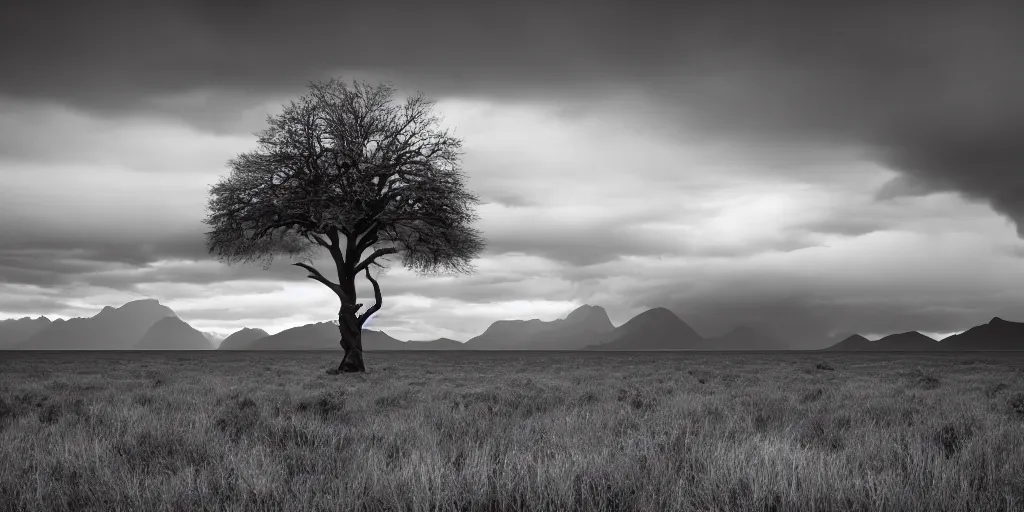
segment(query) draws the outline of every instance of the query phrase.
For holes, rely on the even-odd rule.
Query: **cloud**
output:
[[[10,283],[3,288],[4,293],[0,295],[0,309],[3,313],[0,319],[17,318],[28,316],[39,316],[40,310],[52,315],[54,312],[66,309],[67,305],[60,297],[46,295],[43,290],[35,289],[30,291]]]
[[[86,162],[91,165],[140,172],[188,173],[221,171],[229,159],[239,152],[251,149],[255,138],[249,134],[217,134],[201,131],[181,121],[157,117],[144,111],[121,118],[99,117],[68,106],[43,103],[21,103],[11,100],[0,100],[0,109],[5,113],[0,119],[0,155],[6,161],[23,165],[57,164],[65,167]],[[265,125],[266,105],[259,121]]]
[[[1021,223],[1024,155],[1017,142],[1024,117],[1024,64],[1018,54],[1024,43],[1024,9],[1018,2],[987,0],[968,3],[872,2],[824,3],[799,0],[736,3],[698,2],[641,5],[608,1],[569,3],[376,2],[353,5],[312,0],[284,7],[265,1],[244,4],[162,0],[141,4],[119,0],[87,4],[44,1],[19,4],[0,23],[1,66],[8,72],[0,93],[11,98],[62,103],[93,112],[152,112],[185,118],[202,125],[253,125],[236,118],[248,108],[299,92],[307,80],[340,74],[394,78],[403,86],[422,89],[435,96],[525,101],[558,106],[566,116],[604,110],[609,99],[631,96],[648,123],[728,142],[753,155],[767,147],[790,152],[861,149],[875,160],[913,178],[922,188],[955,191],[983,202]]]

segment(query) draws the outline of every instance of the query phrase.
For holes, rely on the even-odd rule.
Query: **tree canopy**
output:
[[[209,250],[225,262],[267,262],[277,255],[309,255],[309,249],[330,248],[330,238],[334,232],[356,243],[356,251],[345,251],[343,257],[358,256],[372,247],[379,256],[398,253],[406,266],[422,273],[470,271],[472,259],[483,249],[484,241],[472,225],[477,198],[464,188],[460,162],[461,141],[439,126],[440,119],[433,113],[433,103],[418,95],[396,105],[394,88],[389,84],[372,85],[335,80],[310,84],[310,93],[286,106],[281,114],[267,118],[269,127],[258,134],[258,150],[242,154],[229,162],[232,174],[212,187],[206,223],[214,228],[206,235]],[[361,262],[352,267],[358,272],[370,262]]]
[[[340,282],[332,282],[310,264],[294,263],[308,271],[309,277],[329,286],[350,309],[356,310],[354,278],[363,272],[373,285],[377,304],[357,320],[359,329],[370,314],[380,308],[380,289],[368,269],[390,255],[397,255],[406,267],[422,274],[472,272],[471,262],[485,248],[482,236],[473,226],[478,198],[466,190],[461,165],[461,141],[442,126],[432,103],[420,94],[399,101],[391,84],[347,83],[336,79],[311,83],[307,94],[285,106],[280,114],[267,117],[268,127],[258,134],[258,148],[230,160],[231,173],[211,188],[206,224],[213,228],[206,235],[207,249],[224,263],[262,262],[267,268],[276,256],[308,257],[325,248],[335,262]]]

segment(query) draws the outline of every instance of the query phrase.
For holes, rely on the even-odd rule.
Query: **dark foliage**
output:
[[[396,90],[390,85],[351,84],[333,80],[311,84],[309,93],[286,106],[281,114],[268,118],[269,127],[259,134],[259,147],[230,161],[231,174],[212,187],[206,223],[214,229],[207,233],[207,246],[214,255],[227,262],[271,261],[275,255],[310,255],[313,250],[334,246],[342,253],[350,274],[357,274],[374,260],[360,258],[365,251],[373,249],[399,255],[406,266],[419,272],[468,271],[471,259],[483,249],[483,240],[470,224],[477,218],[472,208],[479,200],[464,189],[460,163],[461,141],[439,127],[440,119],[432,113],[433,103],[418,95],[398,105],[395,101]],[[334,241],[340,235],[347,243]]]

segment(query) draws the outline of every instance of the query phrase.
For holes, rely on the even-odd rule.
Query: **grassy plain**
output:
[[[328,376],[324,370],[337,364],[339,353],[0,353],[0,510],[76,511],[245,510],[581,511],[585,510],[806,511],[1024,511],[1024,354],[652,353],[369,353],[366,375]]]

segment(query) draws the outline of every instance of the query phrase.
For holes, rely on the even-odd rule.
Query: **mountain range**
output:
[[[958,334],[947,337],[939,341],[915,331],[894,334],[872,341],[858,335],[853,335],[826,349],[836,351],[912,352],[923,351],[1019,351],[1024,350],[1024,323],[1007,321],[996,316],[989,322]]]
[[[0,349],[27,350],[274,350],[341,350],[337,324],[333,322],[320,322],[287,329],[272,335],[260,329],[243,328],[220,341],[217,335],[196,330],[155,299],[131,301],[118,308],[106,307],[93,317],[51,320],[44,317],[0,321]],[[598,351],[681,350],[717,351],[742,350],[789,350],[789,345],[741,325],[723,336],[704,338],[674,313],[666,308],[655,308],[641,313],[618,327],[613,325],[603,307],[585,304],[563,318],[550,321],[534,320],[502,320],[495,322],[481,334],[464,343],[445,338],[428,341],[402,341],[376,330],[363,330],[363,344],[366,351],[395,350],[577,350]],[[918,351],[993,351],[1024,350],[1024,323],[1007,321],[997,317],[987,323],[938,341],[916,331],[893,334],[874,341],[855,334],[825,349],[831,351],[913,352]]]
[[[672,312],[664,308],[654,308],[636,316],[604,336],[602,340],[587,346],[585,350],[694,350],[704,340],[699,334]]]
[[[18,319],[0,320],[0,349],[8,349],[13,348],[25,341],[39,331],[47,327],[52,323],[50,319],[42,316],[34,319],[27,317]]]
[[[234,341],[229,345],[222,344],[219,350],[341,350],[338,326],[333,322],[321,322],[287,329],[276,334],[259,337],[250,334],[247,341]],[[461,348],[462,343],[453,340],[443,339],[425,342],[398,340],[381,331],[364,329],[362,335],[363,350],[368,351],[391,350],[440,350]],[[234,338],[236,333],[227,338],[225,342]]]
[[[962,333],[945,338],[940,343],[944,350],[961,351],[1003,351],[1024,350],[1024,323],[1007,321],[995,316],[991,321],[986,324],[974,327]]]
[[[493,323],[484,333],[471,339],[465,343],[465,350],[571,350],[580,349],[606,340],[616,330],[603,307],[584,305],[573,311],[563,319],[546,322],[538,319],[526,320],[500,320]]]
[[[58,319],[43,327],[23,341],[13,344],[11,348],[22,350],[134,350],[150,329],[159,320],[166,317],[176,317],[175,312],[153,299],[144,299],[130,302],[118,308],[107,306],[94,316],[87,318]]]
[[[832,346],[828,350],[853,351],[896,351],[900,352],[911,351],[933,351],[940,350],[940,342],[916,331],[910,331],[902,333],[894,334],[872,341],[859,335],[853,335]]]

